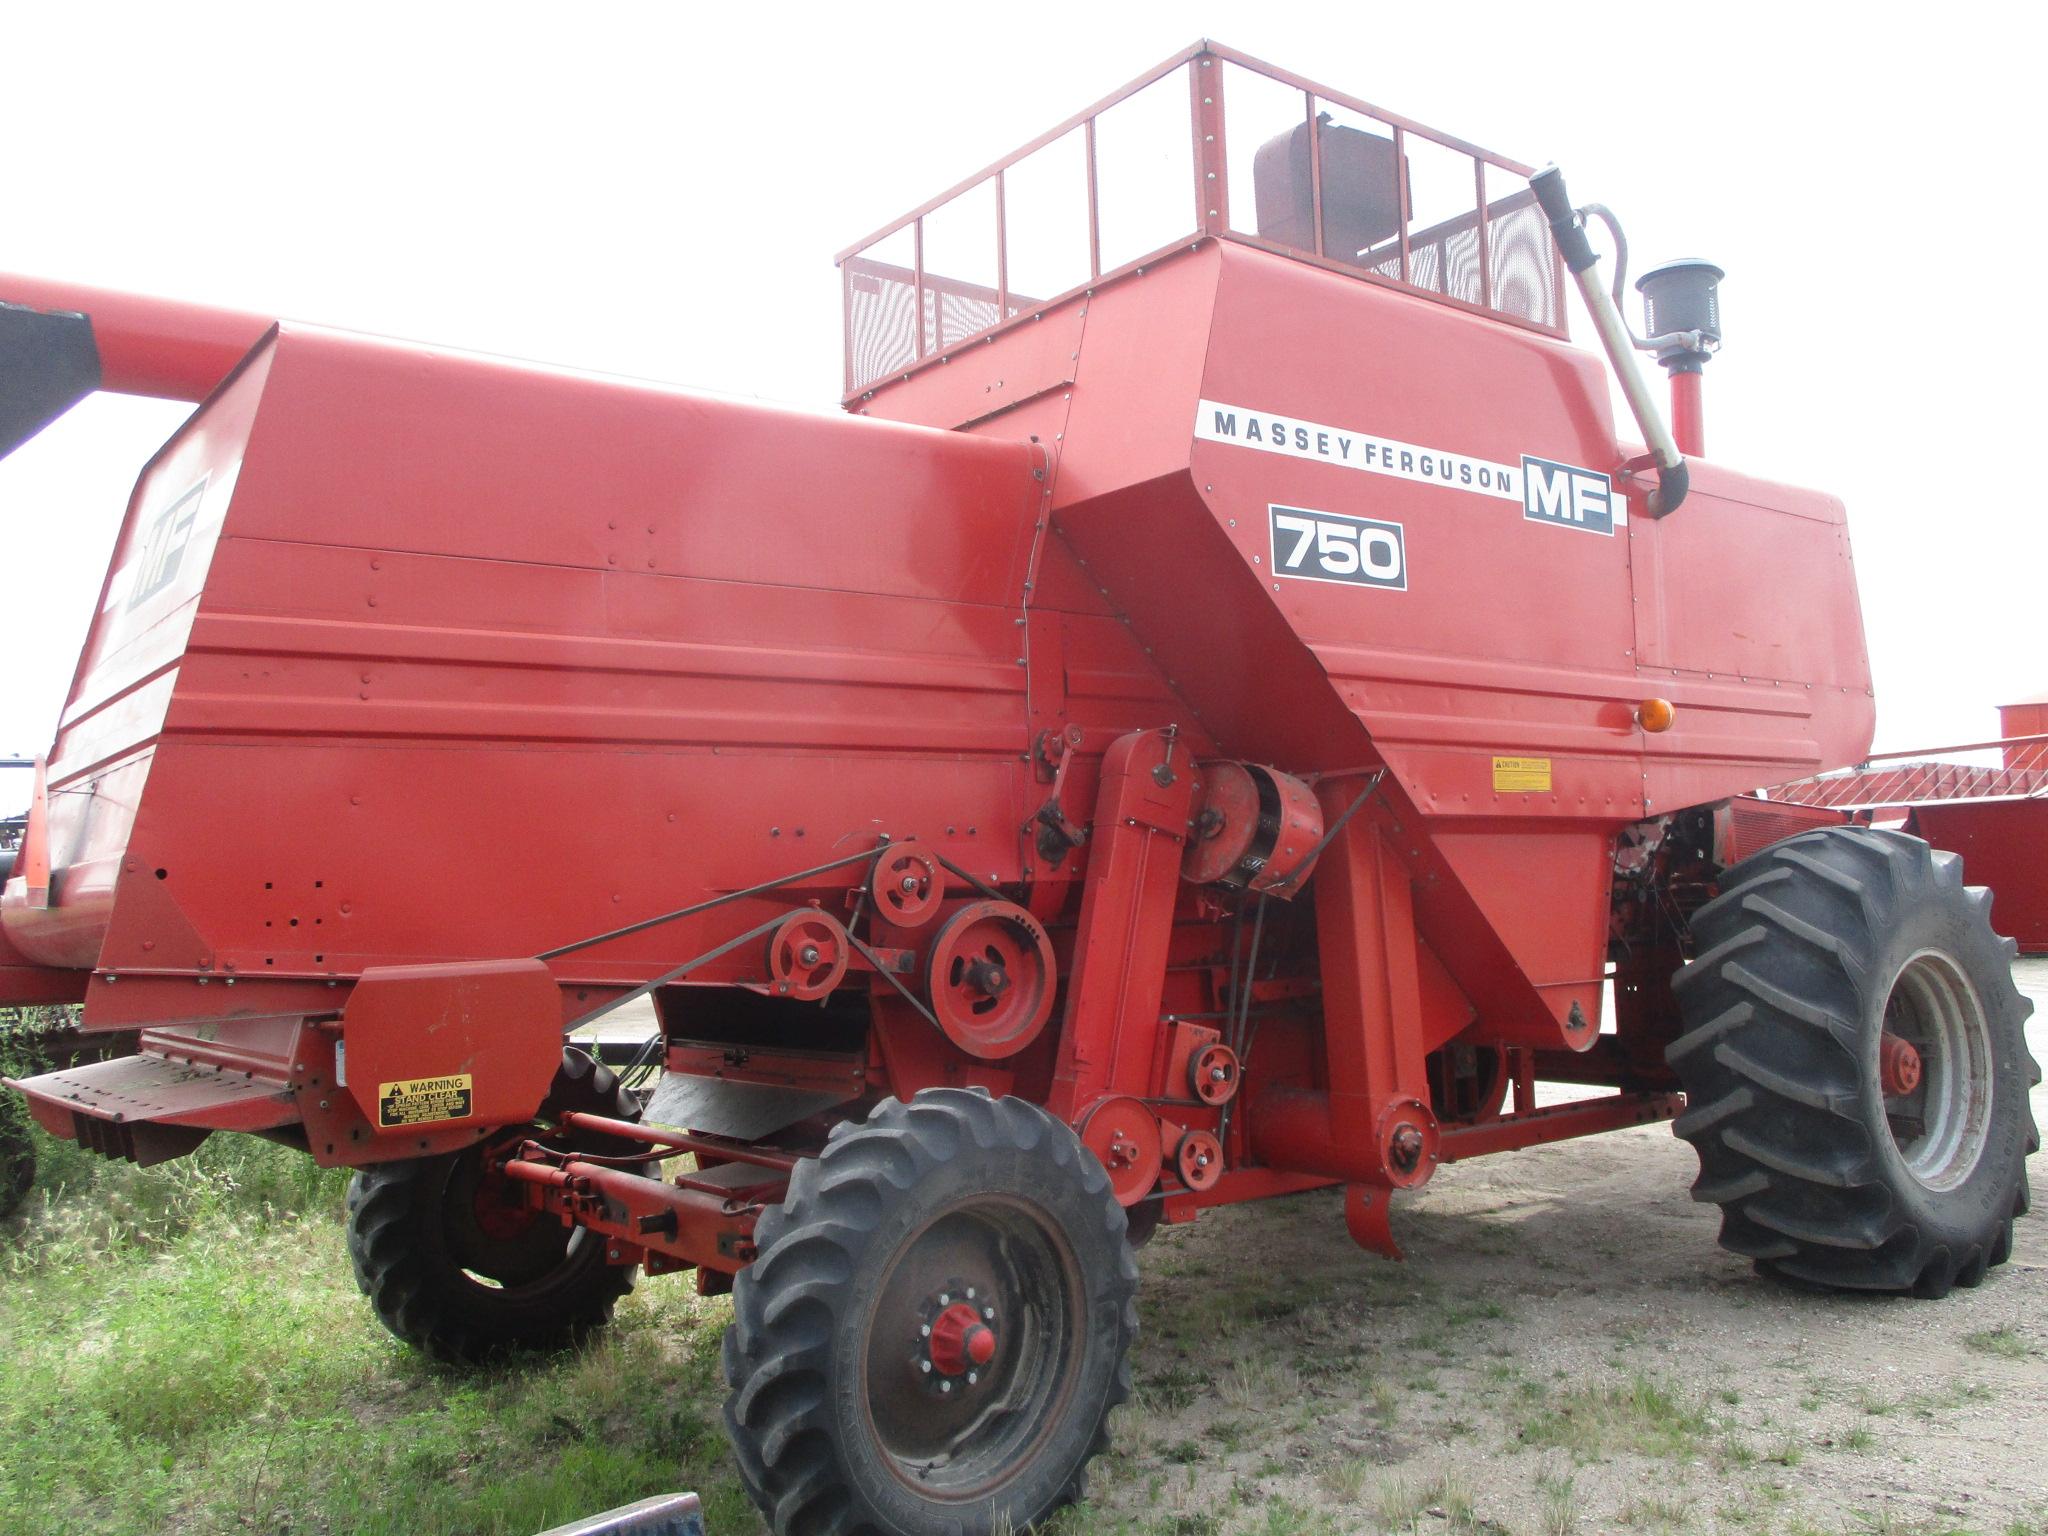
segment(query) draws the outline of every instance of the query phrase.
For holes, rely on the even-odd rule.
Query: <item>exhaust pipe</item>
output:
[[[1688,466],[1636,365],[1633,339],[1614,299],[1597,274],[1599,259],[1587,236],[1584,218],[1571,204],[1559,169],[1552,165],[1535,174],[1530,183],[1566,265],[1576,283],[1658,473],[1658,485],[1648,498],[1650,517],[1659,519],[1677,510],[1685,498],[1689,484]]]

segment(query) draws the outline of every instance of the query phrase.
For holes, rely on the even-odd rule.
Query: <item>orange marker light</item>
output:
[[[1643,701],[1637,706],[1636,715],[1637,722],[1646,733],[1660,733],[1669,729],[1675,720],[1675,708],[1667,699],[1651,698]]]

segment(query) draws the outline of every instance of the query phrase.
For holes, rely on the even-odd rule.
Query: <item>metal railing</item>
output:
[[[1774,787],[1765,793],[1772,800],[1851,811],[1929,803],[2048,798],[2048,733],[1873,756],[1860,765]]]
[[[1179,53],[1082,112],[839,254],[844,302],[845,390],[849,401],[885,380],[906,376],[964,346],[1206,238],[1232,240],[1547,334],[1565,335],[1561,266],[1527,184],[1531,168],[1206,40]]]

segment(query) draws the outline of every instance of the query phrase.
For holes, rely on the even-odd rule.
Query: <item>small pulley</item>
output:
[[[1241,1076],[1239,1058],[1229,1046],[1217,1042],[1195,1051],[1189,1058],[1190,1089],[1196,1098],[1206,1105],[1219,1106],[1229,1101],[1237,1093]]]
[[[1174,1161],[1175,1170],[1185,1186],[1192,1191],[1201,1192],[1212,1188],[1219,1180],[1224,1170],[1223,1150],[1219,1139],[1211,1132],[1199,1129],[1189,1129],[1182,1135],[1175,1150]]]
[[[933,941],[928,964],[927,982],[930,1008],[949,1040],[971,1055],[984,1060],[1001,1060],[1025,1049],[1036,1038],[1051,1015],[1057,972],[1051,943],[1042,926],[1025,909],[1003,900],[983,900],[963,906],[949,918]]]
[[[799,1001],[817,1001],[836,989],[847,970],[850,946],[845,929],[833,916],[813,908],[790,913],[770,934],[766,962],[771,994]]]
[[[946,891],[939,863],[933,855],[915,847],[902,846],[886,850],[876,861],[869,886],[879,916],[900,930],[920,927],[936,915]]]

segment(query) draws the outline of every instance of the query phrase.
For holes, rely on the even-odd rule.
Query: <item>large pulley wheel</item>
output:
[[[817,1001],[829,995],[842,981],[848,966],[851,947],[844,927],[832,916],[816,909],[790,913],[770,934],[766,958],[770,990],[776,996],[798,1001]]]
[[[1722,1244],[1776,1275],[1844,1288],[1943,1295],[1954,1285],[1973,1286],[2011,1253],[2013,1218],[2027,1209],[2026,1156],[2040,1144],[2027,1098],[2040,1073],[2026,1050],[2023,1025],[2032,1008],[2010,979],[2013,944],[1990,928],[1990,891],[1963,886],[1961,860],[1901,833],[1843,826],[1786,839],[1727,871],[1720,895],[1693,916],[1697,956],[1673,981],[1687,1029],[1666,1051],[1689,1101],[1674,1128],[1697,1149],[1702,1169],[1693,1196],[1722,1207]]]
[[[572,1228],[526,1204],[521,1188],[491,1167],[501,1140],[459,1152],[374,1165],[355,1174],[348,1191],[347,1247],[360,1287],[390,1332],[438,1360],[472,1363],[509,1348],[556,1348],[574,1343],[609,1322],[615,1302],[632,1289],[633,1269],[609,1263],[605,1238],[585,1228]],[[545,1120],[569,1110],[637,1121],[641,1106],[615,1075],[576,1048],[568,1048],[542,1113]],[[606,1139],[569,1140],[538,1126],[519,1131],[548,1143],[603,1154],[630,1152],[636,1148]]]
[[[881,1102],[864,1124],[840,1126],[819,1157],[798,1162],[782,1204],[759,1219],[759,1258],[735,1279],[734,1321],[725,1338],[726,1420],[743,1481],[780,1536],[831,1528],[917,1535],[1026,1528],[1080,1495],[1085,1464],[1106,1445],[1106,1414],[1130,1393],[1127,1354],[1136,1330],[1136,1268],[1108,1179],[1067,1127],[1029,1103],[956,1088]]]
[[[1042,926],[1025,909],[998,899],[967,904],[949,918],[932,943],[927,972],[928,1002],[944,1033],[966,1053],[984,1060],[1002,1060],[1029,1047],[1051,1016],[1057,972],[1051,943]]]

